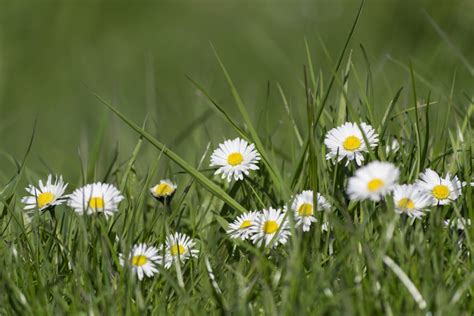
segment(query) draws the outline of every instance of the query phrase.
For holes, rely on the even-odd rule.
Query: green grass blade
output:
[[[388,119],[396,104],[398,100],[403,89],[403,87],[401,87],[397,92],[387,108],[384,115],[379,127],[380,135],[379,139],[381,140],[383,139],[387,129],[388,125]]]
[[[350,51],[348,59],[345,71],[344,70],[343,81],[343,86],[339,99],[339,105],[337,109],[337,116],[336,125],[342,125],[347,119],[347,98],[349,82],[349,74],[351,69],[352,57],[352,50]]]
[[[299,145],[302,146],[303,144],[303,140],[295,121],[295,120],[291,112],[289,104],[282,88],[280,84],[278,83],[277,82],[277,87],[279,91],[283,101],[284,106],[289,118]]]
[[[331,90],[336,78],[338,72],[341,66],[344,57],[348,47],[350,41],[353,35],[357,25],[363,9],[366,0],[362,0],[355,19],[353,23],[350,31],[344,45],[340,55],[335,69],[331,79],[328,86],[327,90],[320,105],[317,113],[315,119],[315,127],[317,124],[326,104],[330,94]]]
[[[416,90],[415,81],[412,64],[410,62],[410,72],[412,87],[413,96],[415,109],[415,132],[417,148],[416,147],[417,157],[415,173],[413,174],[417,175],[419,174],[422,162],[421,151],[421,147],[420,130],[419,125],[418,110],[418,106]]]
[[[231,118],[228,114],[210,95],[201,85],[188,76],[186,76],[189,81],[200,91],[203,93],[214,106],[224,117],[232,126],[241,137],[245,139],[249,140],[249,136],[246,134],[244,130],[239,127],[235,120]]]
[[[427,105],[428,105],[425,112],[425,120],[426,124],[425,131],[425,136],[423,146],[421,152],[421,168],[424,168],[424,162],[425,162],[428,149],[430,133],[429,107],[431,92],[430,90],[427,97]]]

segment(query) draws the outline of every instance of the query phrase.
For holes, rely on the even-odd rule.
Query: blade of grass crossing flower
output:
[[[373,150],[370,146],[370,144],[368,140],[367,136],[361,126],[359,122],[356,123],[363,137],[364,141],[366,145],[366,147],[372,160],[377,160],[376,156]]]
[[[162,152],[173,161],[186,171],[205,187],[210,192],[228,204],[236,210],[240,212],[246,212],[246,209],[230,196],[222,189],[189,164],[179,156],[168,148],[163,144],[130,120],[123,114],[97,94],[92,92],[95,96],[126,124],[138,133],[151,144]]]

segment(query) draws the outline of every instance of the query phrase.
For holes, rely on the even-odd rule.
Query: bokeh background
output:
[[[104,169],[118,145],[120,163],[129,157],[138,139],[137,135],[115,118],[89,91],[95,91],[112,102],[139,125],[148,116],[148,128],[155,136],[195,165],[209,141],[217,142],[235,134],[185,76],[190,76],[205,87],[222,106],[238,118],[232,97],[211,47],[212,42],[229,71],[261,134],[283,136],[289,131],[279,124],[285,113],[276,85],[280,83],[290,101],[298,121],[304,122],[303,66],[306,62],[305,37],[309,45],[314,66],[328,78],[334,66],[358,8],[360,1],[168,1],[43,1],[1,0],[0,5],[0,179],[2,184],[16,173],[12,159],[22,159],[36,118],[38,122],[33,148],[28,160],[27,174],[63,173],[66,177],[79,177],[81,167],[79,152],[85,164],[94,148],[101,148],[97,170]],[[363,73],[366,69],[360,45],[364,46],[371,64],[374,86],[374,100],[380,103],[380,114],[400,86],[406,87],[400,104],[407,107],[410,103],[408,63],[412,61],[421,91],[432,90],[438,100],[449,94],[455,78],[452,100],[458,108],[465,106],[467,97],[472,99],[474,52],[474,2],[469,0],[432,1],[400,0],[368,0],[352,43],[354,65]],[[145,166],[159,154],[146,145],[140,155],[139,164]],[[442,111],[442,101],[437,110]]]

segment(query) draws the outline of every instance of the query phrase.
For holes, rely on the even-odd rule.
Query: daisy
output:
[[[68,203],[70,207],[74,208],[75,212],[81,215],[85,213],[89,215],[96,213],[103,212],[107,217],[118,211],[118,205],[124,198],[119,191],[114,185],[98,182],[96,183],[87,185],[75,190],[70,196]]]
[[[240,215],[234,222],[229,225],[229,229],[227,232],[231,238],[240,238],[241,240],[245,240],[249,238],[252,233],[251,228],[255,225],[255,221],[257,217],[258,213],[255,211]]]
[[[331,230],[332,227],[328,221],[323,221],[323,224],[321,226],[321,230],[322,232],[326,232],[330,230]]]
[[[63,196],[66,188],[69,185],[64,183],[62,176],[57,177],[57,175],[53,181],[52,175],[49,174],[45,185],[40,179],[38,188],[32,185],[26,186],[26,190],[31,196],[26,196],[21,199],[21,202],[25,204],[24,210],[28,210],[36,208],[41,211],[61,204],[65,202],[65,197]]]
[[[171,200],[171,199],[175,193],[177,188],[177,185],[172,182],[171,181],[166,179],[167,180],[160,180],[160,183],[155,185],[155,186],[150,189],[150,194],[157,199],[162,202],[166,201]]]
[[[313,196],[313,191],[307,190],[295,196],[292,205],[292,210],[294,211],[296,222],[296,227],[303,225],[303,231],[309,231],[312,222],[316,222],[316,218],[314,217]],[[330,208],[330,204],[326,200],[321,194],[317,193],[317,210],[319,211],[326,210]]]
[[[419,175],[420,179],[416,182],[424,194],[431,197],[431,202],[433,206],[438,205],[446,205],[453,201],[457,199],[461,194],[462,185],[457,176],[451,177],[448,172],[444,179],[439,176],[436,172],[430,169],[426,169],[422,174]]]
[[[199,249],[194,249],[195,243],[190,237],[184,234],[179,233],[175,233],[175,234],[167,236],[164,258],[164,264],[165,268],[169,269],[174,261],[180,259],[181,262],[185,262],[187,260],[191,257],[196,257],[199,253]]]
[[[395,185],[393,192],[393,198],[395,206],[395,211],[400,214],[404,213],[411,217],[419,218],[424,215],[423,209],[427,207],[431,204],[430,198],[423,194],[416,185]]]
[[[387,143],[385,147],[385,152],[387,156],[391,154],[392,153],[397,153],[400,148],[400,144],[396,138],[393,138],[391,142],[392,143]]]
[[[345,158],[347,158],[346,166],[350,161],[355,160],[357,165],[361,165],[362,161],[364,160],[363,153],[369,152],[368,151],[363,135],[365,135],[368,141],[368,145],[372,148],[375,148],[378,144],[378,136],[372,126],[365,123],[361,123],[359,128],[356,123],[346,122],[341,126],[331,129],[326,135],[324,143],[330,151],[326,156],[327,160],[332,159],[337,157],[337,161],[339,162]]]
[[[347,192],[351,200],[362,200],[369,199],[373,201],[379,201],[382,197],[391,192],[399,177],[399,169],[393,164],[386,162],[374,161],[356,170],[355,175],[349,179],[348,184]]]
[[[250,170],[258,170],[259,168],[257,164],[260,159],[260,155],[256,150],[254,144],[250,144],[243,139],[237,138],[233,140],[226,140],[215,150],[211,156],[211,162],[210,166],[217,166],[219,167],[215,173],[217,175],[222,174],[222,179],[226,178],[229,183],[233,177],[236,180],[243,180],[243,174],[248,175]]]
[[[279,244],[285,244],[290,236],[288,221],[285,210],[271,208],[265,209],[259,213],[255,221],[255,225],[251,227],[252,234],[251,238],[254,243],[258,246],[264,245],[268,245],[274,239],[273,247],[275,247]]]
[[[456,229],[461,231],[464,230],[470,226],[471,226],[471,220],[463,217],[459,218],[455,219],[457,220],[452,219],[450,220],[445,220],[444,223],[445,226],[451,228],[456,228]]]
[[[132,249],[129,258],[129,263],[133,270],[133,272],[137,274],[139,280],[142,280],[144,276],[151,277],[158,272],[156,265],[160,262],[159,258],[158,251],[155,247],[149,246],[145,244],[136,244]],[[120,254],[120,264],[125,267],[125,261],[122,254]]]

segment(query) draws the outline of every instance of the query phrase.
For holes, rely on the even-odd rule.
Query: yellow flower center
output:
[[[141,255],[137,255],[132,258],[132,264],[135,266],[142,266],[147,263],[148,259],[146,256]]]
[[[53,201],[55,197],[54,194],[53,194],[49,192],[43,192],[38,195],[37,200],[38,207],[42,208]]]
[[[399,200],[398,205],[399,208],[411,210],[412,209],[415,207],[414,202],[410,199],[407,198],[403,198]]]
[[[181,255],[185,252],[185,247],[179,244],[176,244],[172,246],[170,251],[172,256]]]
[[[168,184],[166,183],[161,183],[156,187],[155,191],[155,195],[158,196],[166,196],[171,194],[174,192],[174,188]]]
[[[102,197],[92,197],[89,201],[89,207],[95,210],[102,209],[104,208],[104,201]]]
[[[241,153],[237,152],[233,152],[235,153],[231,153],[228,157],[227,160],[230,165],[235,166],[241,164],[242,160],[243,162],[243,157]]]
[[[367,187],[369,191],[374,192],[378,190],[382,187],[384,186],[384,182],[381,179],[377,178],[376,178],[368,182],[368,184]]]
[[[432,189],[432,193],[435,198],[439,200],[442,200],[448,198],[449,194],[449,190],[447,186],[445,185],[439,184],[441,185],[437,185]]]
[[[249,227],[252,226],[252,222],[249,220],[244,220],[239,227],[240,229],[244,229]]]
[[[312,204],[308,203],[302,203],[298,209],[298,214],[301,216],[311,216],[313,213],[313,208]]]
[[[272,234],[276,232],[278,230],[279,226],[277,222],[272,220],[269,220],[264,223],[263,230],[265,234]]]
[[[348,137],[347,137],[343,143],[343,145],[344,149],[350,151],[354,151],[360,148],[361,144],[361,140],[357,137],[353,135]]]

